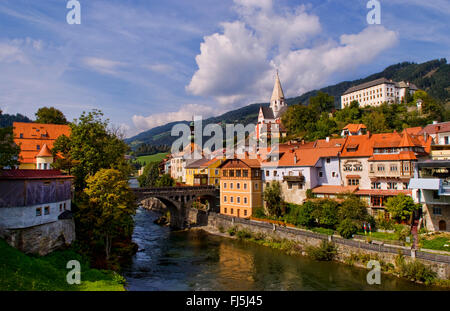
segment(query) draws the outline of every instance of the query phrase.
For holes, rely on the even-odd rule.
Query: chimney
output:
[[[289,147],[291,145],[291,141],[288,141],[287,145],[288,143]]]
[[[303,139],[302,138],[301,144],[304,145],[305,144],[305,140]]]
[[[330,137],[326,137],[326,142],[329,142],[330,141]]]
[[[297,156],[295,152],[294,154],[294,164],[298,163],[297,162]]]
[[[438,124],[438,121],[433,121],[433,124]]]

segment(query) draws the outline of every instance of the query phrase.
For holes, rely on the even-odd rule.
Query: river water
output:
[[[152,223],[159,216],[151,211],[139,208],[135,217],[136,224],[133,238],[141,250],[134,256],[132,263],[125,271],[125,276],[128,282],[128,290],[150,291],[169,290],[313,290],[427,290],[431,288],[391,276],[381,275],[381,285],[368,285],[366,281],[367,270],[357,268],[334,262],[318,262],[302,256],[290,256],[276,250],[249,242],[233,240],[208,234],[203,231],[175,231]]]

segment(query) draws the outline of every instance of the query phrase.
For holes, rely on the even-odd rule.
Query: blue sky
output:
[[[66,23],[67,0],[1,0],[0,5],[0,108],[6,113],[21,113],[33,118],[38,107],[53,106],[63,111],[69,119],[77,118],[83,110],[101,109],[112,123],[123,128],[127,136],[172,121],[191,119],[193,114],[209,117],[255,102],[269,101],[275,70],[279,70],[286,97],[297,96],[309,90],[346,80],[356,79],[379,71],[392,64],[403,61],[421,62],[437,58],[450,58],[450,2],[446,0],[381,0],[381,25],[368,25],[366,20],[368,0],[325,1],[267,0],[81,0],[81,25],[70,25]]]

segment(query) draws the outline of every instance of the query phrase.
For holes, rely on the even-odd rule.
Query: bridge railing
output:
[[[209,186],[195,186],[175,187],[165,187],[145,188],[134,188],[133,191],[136,192],[188,192],[193,191],[212,190],[216,191],[216,187],[208,185]]]

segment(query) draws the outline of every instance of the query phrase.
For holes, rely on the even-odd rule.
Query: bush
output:
[[[394,228],[395,223],[392,219],[386,220],[385,218],[381,217],[377,219],[376,226],[376,227],[380,229],[387,230],[393,230]]]
[[[308,227],[312,227],[315,223],[315,219],[313,215],[314,209],[315,211],[316,206],[317,205],[312,202],[309,201],[300,206],[297,217],[296,225],[300,225]]]
[[[353,234],[357,233],[358,228],[357,227],[352,220],[348,219],[344,219],[339,225],[337,229],[338,233],[344,238],[347,239],[351,238]]]
[[[337,253],[337,249],[333,243],[331,242],[326,241],[322,241],[321,245],[317,247],[312,246],[308,246],[306,249],[307,254],[312,258],[316,260],[323,261],[331,261]]]
[[[394,227],[396,238],[397,239],[400,241],[406,241],[406,237],[410,236],[410,227],[409,227],[405,225],[396,224],[398,225],[394,225]]]
[[[234,236],[235,235],[237,231],[237,227],[235,226],[232,227],[227,230],[227,232],[230,236]]]
[[[219,224],[218,229],[220,233],[224,233],[225,231],[224,227],[221,225],[220,226]]]
[[[406,262],[403,256],[398,256],[396,260],[397,268],[400,276],[408,278],[414,281],[419,281],[423,282],[427,284],[432,284],[436,278],[437,274],[428,266],[419,261],[415,260],[410,262]]]
[[[264,208],[260,207],[262,208],[258,208],[254,209],[252,215],[253,217],[262,219],[266,218],[265,211],[264,213]]]
[[[236,232],[236,234],[237,238],[242,240],[245,239],[250,239],[252,236],[251,232],[247,231],[249,230],[244,229],[242,230],[240,230]]]

